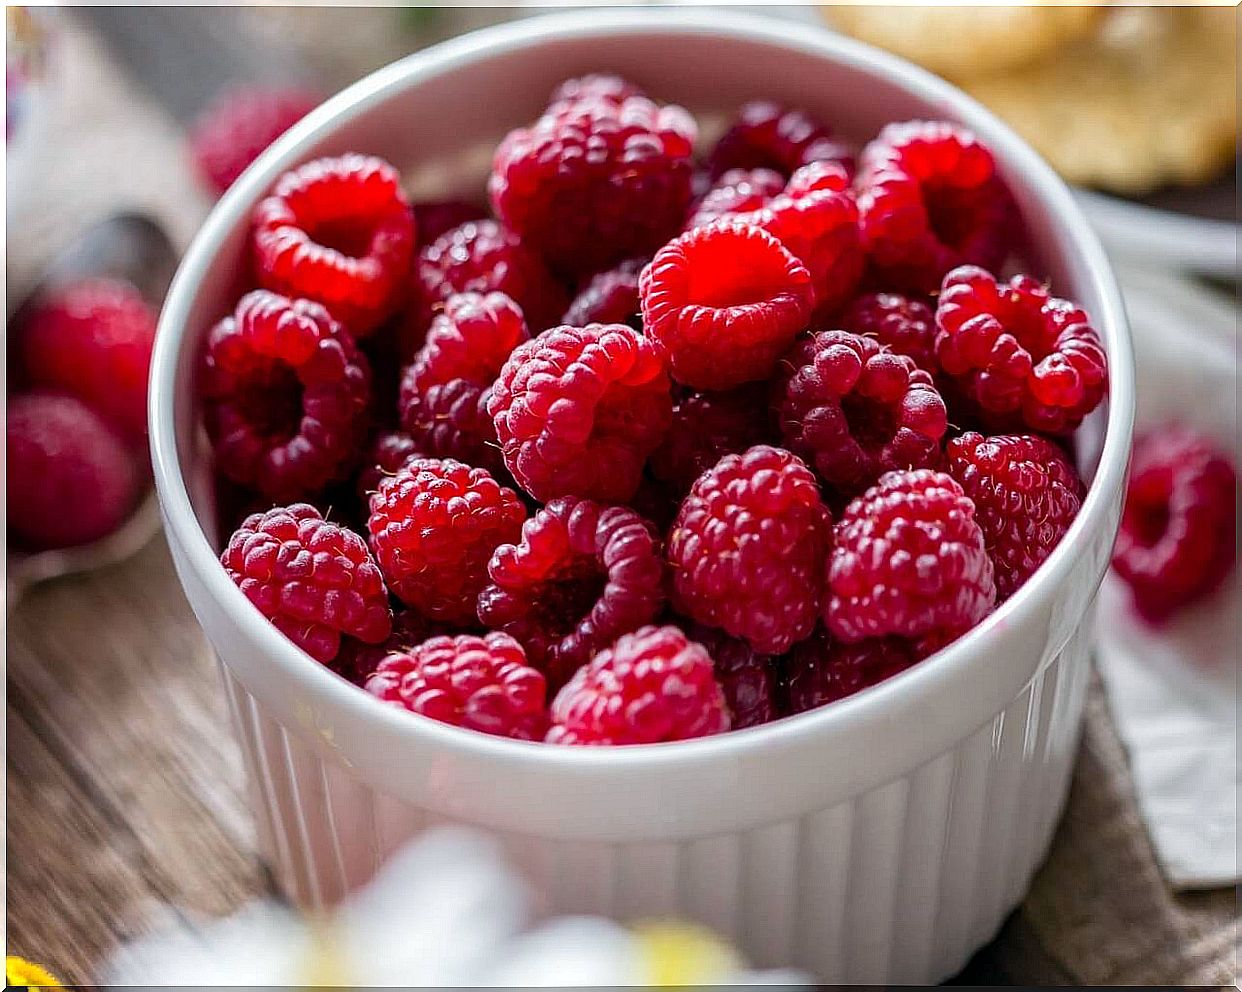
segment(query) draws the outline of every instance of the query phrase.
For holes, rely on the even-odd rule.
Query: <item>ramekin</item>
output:
[[[325,103],[275,144],[221,200],[184,259],[162,316],[153,365],[150,412],[155,473],[172,553],[186,593],[218,656],[250,777],[263,847],[286,894],[305,907],[329,904],[368,877],[401,842],[432,824],[468,823],[499,836],[555,912],[597,912],[624,919],[674,914],[700,920],[736,941],[757,965],[798,965],[828,982],[927,983],[952,975],[992,935],[1026,889],[1058,819],[1074,757],[1089,666],[1090,611],[1116,534],[1131,431],[1134,377],[1123,308],[1104,254],[1065,185],[1000,121],[948,84],[896,58],[824,31],[723,11],[614,9],[562,13],[525,20],[456,39],[382,69]],[[724,112],[758,95],[805,107],[862,139],[888,121],[930,116],[961,122],[992,146],[1024,218],[1032,267],[1091,313],[1111,360],[1110,397],[1079,432],[1081,467],[1092,481],[1080,515],[1038,574],[982,624],[928,662],[835,705],[769,725],[697,741],[623,749],[552,747],[474,734],[386,707],[308,658],[265,621],[230,581],[216,559],[209,465],[196,420],[194,382],[200,342],[240,292],[249,211],[282,170],[316,155],[355,149],[385,156],[424,183],[478,190],[487,156],[470,153],[535,115],[558,80],[588,70],[615,70],[698,112]]]

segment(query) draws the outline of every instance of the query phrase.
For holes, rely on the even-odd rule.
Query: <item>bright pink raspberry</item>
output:
[[[780,716],[778,698],[778,659],[772,656],[759,654],[746,642],[732,637],[720,630],[687,621],[682,628],[690,640],[705,647],[713,660],[716,678],[724,694],[731,718],[731,729],[741,729],[770,722]]]
[[[608,502],[622,502],[635,495],[646,459],[670,426],[672,403],[670,385],[661,357],[651,342],[625,325],[593,325],[583,328],[555,327],[513,350],[487,400],[507,467],[521,486],[538,500],[572,494]]]
[[[299,499],[341,479],[353,465],[367,430],[371,371],[350,337],[321,305],[304,299],[292,300],[258,289],[241,298],[233,315],[220,321],[209,334],[199,387],[205,406],[205,423],[214,445],[217,467],[225,476],[276,501]]]
[[[1237,550],[1237,475],[1232,459],[1210,439],[1182,426],[1170,425],[1141,436],[1135,445],[1125,504],[1112,567],[1129,585],[1138,614],[1153,624],[1161,624],[1180,609],[1207,598],[1223,584],[1235,565]]]
[[[856,297],[839,318],[839,325],[850,332],[872,338],[897,353],[911,358],[918,367],[934,375],[939,371],[939,363],[935,356],[935,342],[936,332],[934,308],[921,299],[892,293],[875,293]]]
[[[919,660],[919,653],[914,644],[900,638],[888,637],[845,643],[834,640],[820,626],[811,638],[796,645],[784,660],[789,713],[800,713],[826,705],[882,682],[908,668]]]
[[[986,551],[984,534],[975,518],[975,506],[955,480],[940,471],[922,469],[889,473],[849,504],[835,526],[823,612],[830,634],[849,643],[891,635],[912,638],[949,631],[957,633],[979,622],[991,609],[996,599],[993,567]]]
[[[383,579],[362,538],[351,531],[323,519],[318,510],[308,504],[295,504],[250,515],[232,536],[220,559],[229,575],[253,605],[289,639],[317,661],[327,664],[337,656],[342,634],[369,643],[381,643],[391,632],[391,615]]]
[[[701,645],[689,640],[676,626],[648,626],[621,637],[614,645],[602,651],[556,694],[551,710],[552,726],[545,739],[551,743],[582,745],[615,745],[657,743],[702,737],[726,731],[730,725],[726,701],[714,675],[712,659]]]
[[[687,392],[674,403],[672,423],[663,440],[650,457],[649,468],[655,478],[668,484],[679,498],[685,495],[700,475],[713,467],[727,454],[739,454],[754,446],[772,440],[766,383],[749,383],[735,389],[722,392]]]
[[[631,509],[570,497],[553,500],[534,514],[523,527],[520,542],[498,547],[487,568],[492,582],[478,597],[478,617],[488,626],[506,631],[524,645],[533,664],[545,671],[554,687],[563,684],[580,666],[622,634],[654,620],[664,603],[663,568],[659,539],[653,526]]]
[[[780,654],[812,632],[820,607],[825,564],[830,540],[830,517],[813,474],[800,459],[784,450],[760,444],[739,455],[729,455],[695,481],[670,531],[667,557],[672,573],[672,605],[683,615],[743,639],[761,654]]]
[[[781,173],[768,169],[732,169],[721,175],[698,202],[685,226],[686,230],[706,225],[719,220],[760,209],[772,198],[781,193],[785,187],[785,178]]]
[[[783,360],[783,374],[776,395],[776,408],[784,441],[791,451],[805,459],[824,480],[846,494],[856,493],[889,469],[932,466],[939,460],[941,440],[947,429],[947,410],[928,373],[916,367],[911,359],[887,350],[874,339],[836,330],[819,332],[798,341]]]
[[[364,505],[369,505],[370,495],[378,490],[380,481],[384,478],[395,474],[412,459],[427,456],[409,436],[398,431],[388,431],[377,434],[368,448],[355,483],[355,488]]]
[[[434,620],[467,626],[475,621],[477,596],[487,581],[487,563],[498,546],[518,540],[526,512],[516,493],[500,484],[486,471],[449,459],[414,459],[392,476],[382,479],[371,501],[368,528],[379,565],[394,595]]]
[[[350,153],[340,157],[318,159],[285,173],[255,209],[253,242],[259,285],[275,292],[319,301],[358,337],[368,334],[402,304],[415,237],[411,209],[402,191],[398,172],[382,159]]]
[[[1006,599],[1027,580],[1057,545],[1079,511],[1084,493],[1082,482],[1063,451],[1050,440],[1030,435],[1001,435],[988,437],[969,431],[947,443],[947,472],[956,479],[976,507],[976,519],[981,526],[994,567],[999,599]]]
[[[848,166],[852,159],[847,148],[831,137],[831,132],[803,110],[786,108],[768,101],[754,101],[741,106],[737,120],[719,140],[707,159],[713,177],[718,177],[732,169],[771,169],[787,177],[800,167],[814,162],[829,161]]]
[[[594,323],[613,324],[625,324],[641,331],[641,322],[638,277],[645,263],[643,259],[629,259],[616,267],[594,275],[572,301],[561,321],[565,325],[581,327]]]
[[[467,223],[486,219],[486,211],[475,204],[460,200],[448,200],[424,201],[415,202],[412,206],[416,236],[415,249],[420,251],[437,240],[446,233]]]
[[[593,73],[565,80],[552,93],[549,102],[549,108],[586,101],[599,101],[616,106],[622,106],[629,98],[645,96],[642,89],[625,79],[614,74],[600,73]]]
[[[699,390],[722,390],[771,377],[780,356],[809,321],[815,293],[807,267],[766,231],[741,223],[721,222],[687,232],[661,249],[639,278],[645,334],[667,354],[671,376],[680,382]]]

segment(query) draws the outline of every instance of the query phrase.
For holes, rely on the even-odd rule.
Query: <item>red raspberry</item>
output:
[[[983,532],[994,569],[999,598],[1006,599],[1029,578],[1059,542],[1080,509],[1084,489],[1078,475],[1060,447],[1044,438],[1027,435],[1001,435],[988,437],[969,431],[947,444],[947,469],[975,504],[977,520]]]
[[[255,607],[290,640],[319,662],[330,663],[338,653],[342,633],[368,643],[381,643],[391,632],[391,616],[384,581],[361,536],[323,519],[318,510],[307,504],[299,503],[248,516],[229,541],[220,559],[229,575]]]
[[[207,429],[214,443],[217,466],[224,475],[275,500],[298,499],[342,478],[356,458],[366,430],[370,387],[370,369],[350,337],[319,304],[306,300],[292,300],[258,289],[241,298],[233,316],[224,318],[210,332],[200,384]]]
[[[601,271],[629,258],[651,254],[680,228],[691,196],[692,149],[696,130],[693,119],[679,106],[660,106],[642,97],[632,97],[619,104],[597,99],[557,104],[530,127],[511,131],[496,151],[489,188],[496,215],[564,274],[579,275]]]
[[[551,707],[551,727],[545,739],[551,743],[583,745],[616,745],[654,743],[689,739],[724,732],[730,725],[726,701],[714,677],[712,659],[701,645],[691,641],[674,626],[647,626],[624,636],[585,665],[557,695]]]
[[[1120,531],[1114,553],[1113,568],[1129,584],[1138,613],[1153,624],[1163,623],[1177,610],[1208,597],[1224,583],[1235,563],[1237,551],[1237,476],[1231,458],[1208,439],[1184,427],[1168,426],[1143,436],[1136,441]]]
[[[270,193],[255,209],[253,239],[260,286],[290,296],[320,301],[358,337],[370,332],[401,305],[413,249],[414,233],[412,214],[395,169],[379,158],[354,154],[314,160],[283,175]]]
[[[146,433],[147,381],[158,316],[134,286],[120,280],[95,278],[73,283],[42,300],[23,325],[21,341],[26,372],[32,385],[65,391],[80,398],[128,436],[140,437]]]
[[[811,633],[819,612],[831,522],[813,474],[799,459],[784,450],[760,444],[739,455],[729,455],[695,481],[671,529],[667,557],[672,570],[672,599],[674,608],[684,615],[743,639],[762,654],[780,654]]]
[[[243,87],[225,93],[212,104],[194,124],[189,135],[191,153],[198,172],[217,195],[225,192],[241,174],[271,144],[321,102],[321,97],[312,91],[289,87],[281,88]]]
[[[1004,260],[1012,239],[1013,211],[1008,191],[998,176],[992,153],[969,132],[947,123],[917,121],[887,126],[865,150],[858,202],[863,241],[880,280],[890,287],[927,293],[934,292],[945,273],[956,266],[969,263],[997,269]]]
[[[785,108],[769,101],[753,101],[742,106],[737,120],[719,140],[707,158],[712,177],[718,177],[732,169],[771,169],[787,177],[801,166],[820,161],[832,161],[848,165],[851,157],[847,149],[831,137],[830,131],[803,110]]]
[[[759,209],[765,205],[769,199],[781,193],[785,187],[785,177],[778,172],[768,169],[730,169],[719,178],[699,201],[685,226],[686,230],[707,225],[716,221]]]
[[[397,431],[379,433],[373,440],[363,460],[363,466],[358,475],[355,488],[364,505],[369,505],[370,495],[377,491],[383,478],[394,475],[412,459],[427,456],[409,436]]]
[[[643,259],[630,259],[613,269],[596,274],[576,296],[562,318],[562,323],[570,326],[581,327],[594,323],[625,324],[641,331],[641,325],[638,277],[645,263]]]
[[[488,392],[515,346],[530,338],[521,310],[503,293],[479,294],[471,293],[451,296],[435,317],[424,344],[404,374],[398,402],[402,426],[422,450],[432,457],[451,457],[496,474],[504,469],[494,424],[486,409]]]
[[[937,355],[944,372],[956,379],[968,398],[979,405],[988,419],[1001,422],[1019,417],[1032,430],[1066,435],[1101,402],[1107,387],[1107,358],[1086,314],[1071,303],[1051,296],[1047,287],[1028,276],[1019,275],[1000,285],[990,273],[972,266],[963,266],[946,275],[937,307]]]
[[[9,397],[6,408],[7,526],[15,542],[36,550],[88,544],[111,533],[131,514],[138,494],[140,473],[124,442],[105,421],[75,398],[51,393],[35,393]]]
[[[422,328],[426,327],[437,307],[454,294],[503,292],[521,308],[529,328],[539,331],[555,324],[566,307],[565,291],[547,270],[542,260],[522,244],[514,233],[489,220],[464,223],[450,230],[420,252],[416,264],[416,278],[420,300],[418,319]]]
[[[666,352],[673,378],[695,389],[721,390],[770,377],[781,355],[809,320],[815,294],[807,267],[764,230],[739,223],[720,222],[685,233],[661,249],[639,278],[645,333]]]
[[[412,207],[416,237],[415,249],[420,251],[451,230],[467,223],[486,219],[486,212],[474,204],[460,200],[416,201]]]
[[[602,505],[589,500],[568,497],[552,500],[523,525],[520,543],[498,547],[487,569],[493,582],[478,597],[478,617],[483,623],[511,634],[524,645],[533,664],[547,673],[553,686],[563,684],[577,668],[621,635],[653,620],[663,605],[663,566],[658,538],[653,527],[630,508]]]
[[[541,740],[547,727],[545,679],[542,674],[528,665],[521,646],[504,633],[491,633],[482,637],[470,635],[434,637],[407,651],[387,655],[366,682],[367,691],[389,703],[442,722],[484,733],[522,740]]]
[[[509,471],[525,490],[541,501],[566,494],[612,502],[622,502],[635,495],[646,459],[669,427],[672,403],[670,385],[661,359],[652,343],[627,326],[594,324],[583,328],[555,327],[515,349],[503,368],[487,402]]]
[[[852,642],[891,635],[913,638],[940,632],[959,632],[977,623],[991,610],[996,598],[993,570],[972,503],[955,480],[941,472],[921,469],[884,474],[875,485],[851,502],[834,528],[834,545],[829,561],[824,614],[830,634],[843,641]]]
[[[372,498],[368,529],[378,562],[394,595],[434,620],[463,625],[475,622],[477,596],[487,581],[487,562],[498,546],[518,540],[526,511],[514,491],[499,485],[488,472],[450,459],[413,459],[395,475],[383,479]]]
[[[940,442],[947,428],[947,410],[929,375],[908,358],[889,351],[874,339],[836,330],[819,332],[796,342],[784,360],[787,373],[775,396],[782,435],[789,449],[808,461],[824,480],[845,493],[855,492],[871,483],[885,470],[929,466],[939,459]]]
[[[746,642],[729,636],[722,631],[687,621],[682,628],[688,638],[706,648],[713,661],[716,678],[724,694],[731,718],[731,729],[741,729],[770,722],[780,716],[777,694],[778,676],[778,659],[758,653]]]
[[[619,107],[632,97],[641,97],[645,95],[639,87],[617,75],[601,73],[592,73],[563,81],[551,94],[549,104],[550,108],[556,108],[563,104],[571,104],[586,101],[599,101]]]
[[[860,296],[854,300],[839,319],[839,325],[850,332],[872,338],[897,353],[909,357],[922,369],[934,375],[940,370],[935,354],[935,317],[933,308],[921,299],[890,293],[876,293]]]
[[[652,475],[669,485],[679,498],[685,495],[698,477],[728,454],[739,454],[751,447],[771,440],[766,383],[750,383],[730,391],[709,393],[689,392],[674,403],[672,423],[659,447],[652,453],[649,464]]]
[[[391,634],[379,644],[369,644],[347,636],[342,637],[340,649],[330,667],[339,674],[358,686],[363,686],[370,675],[374,673],[380,662],[391,653],[408,651],[432,637],[459,633],[458,629],[431,621],[414,609],[400,609],[393,612]]]
[[[915,646],[909,641],[894,637],[865,640],[850,644],[832,640],[821,626],[811,638],[796,645],[784,660],[789,713],[801,713],[840,700],[879,683],[907,669],[919,659]]]

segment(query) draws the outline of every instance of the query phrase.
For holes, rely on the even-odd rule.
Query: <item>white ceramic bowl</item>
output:
[[[1046,848],[1067,788],[1088,674],[1089,614],[1115,535],[1130,435],[1133,400],[1131,357],[1122,306],[1103,253],[1066,188],[1035,154],[990,114],[938,79],[891,56],[819,30],[721,11],[629,9],[566,13],[527,20],[457,39],[383,69],[329,101],[276,143],[218,204],[185,259],[164,310],[152,373],[152,447],[170,544],[188,596],[217,653],[248,765],[263,843],[282,887],[301,905],[327,904],[368,876],[403,840],[433,823],[466,822],[495,832],[547,896],[549,910],[598,912],[624,918],[677,914],[697,918],[735,939],[758,965],[798,965],[831,982],[933,982],[958,970],[1018,902]],[[965,123],[993,147],[1026,221],[1034,269],[1091,313],[1111,359],[1110,399],[1081,430],[1082,468],[1093,481],[1082,511],[1061,545],[1022,590],[969,634],[925,664],[835,705],[770,725],[693,742],[620,749],[552,747],[477,735],[386,707],[310,660],[256,613],[217,563],[207,460],[197,428],[193,384],[201,340],[238,296],[250,208],[283,170],[315,155],[360,149],[462,188],[479,189],[489,148],[507,129],[534,118],[553,85],[566,76],[600,68],[617,71],[698,112],[727,111],[759,95],[807,107],[850,135],[865,139],[887,121],[930,116]]]

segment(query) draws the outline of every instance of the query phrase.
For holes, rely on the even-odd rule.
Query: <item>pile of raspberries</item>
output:
[[[1066,445],[1107,391],[1106,355],[1086,313],[1032,276],[996,277],[1022,236],[1015,208],[988,147],[957,125],[919,121],[889,125],[856,154],[807,113],[760,102],[745,105],[724,135],[700,156],[694,118],[612,75],[566,81],[536,122],[512,131],[497,148],[488,184],[490,212],[462,203],[410,203],[392,164],[362,153],[315,160],[286,173],[254,210],[251,242],[256,286],[209,333],[198,383],[223,495],[236,527],[221,562],[252,603],[307,654],[389,703],[445,723],[524,740],[596,745],[671,742],[760,724],[839,700],[917,663],[978,623],[1039,567],[1076,517],[1085,492]]]

